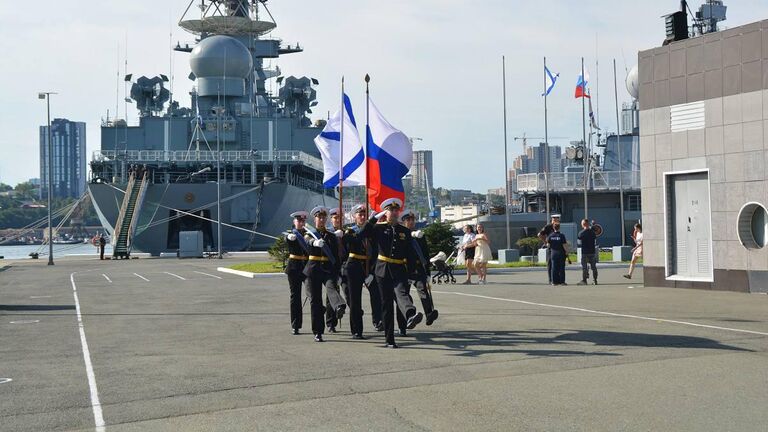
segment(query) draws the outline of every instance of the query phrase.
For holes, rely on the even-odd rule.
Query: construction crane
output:
[[[543,137],[527,137],[525,132],[521,137],[513,137],[514,142],[515,141],[522,140],[523,150],[524,154],[527,148],[527,139],[545,140],[545,139],[549,140],[556,139],[554,140],[566,139],[570,139],[567,137],[555,137],[551,136],[547,138]]]

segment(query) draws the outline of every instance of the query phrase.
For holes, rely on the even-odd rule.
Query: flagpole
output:
[[[339,215],[342,226],[344,224],[343,201],[343,183],[344,175],[343,171],[344,163],[344,126],[346,113],[344,103],[344,76],[342,76],[341,83],[341,111],[340,109],[341,117],[340,135],[339,164]]]
[[[584,155],[583,153],[584,161],[584,193],[583,191],[584,199],[584,218],[588,220],[588,197],[587,193],[588,181],[588,171],[589,159],[586,138],[585,106],[586,88],[586,79],[584,71],[584,59],[582,56],[581,61],[581,74],[582,96],[582,121],[583,137]]]
[[[544,57],[544,108],[545,144],[545,162],[544,173],[546,194],[545,192],[546,202],[546,207],[547,221],[550,221],[550,191],[548,175],[549,171],[549,156],[548,140],[547,97],[547,68],[546,57]]]
[[[505,189],[506,193],[505,200],[505,212],[506,234],[506,248],[507,250],[511,249],[510,238],[510,229],[509,206],[510,196],[508,170],[508,157],[507,126],[506,86],[505,56],[502,56],[502,65],[503,77],[502,81],[503,87],[503,125],[504,147],[505,184]]]
[[[369,109],[370,103],[369,86],[370,78],[369,74],[366,74],[364,79],[366,84],[366,119],[365,142],[365,190],[366,212],[367,215],[370,216],[369,189],[369,166],[368,159],[369,155],[368,140],[369,118]]]
[[[620,209],[621,231],[622,240],[621,241],[621,246],[626,246],[626,241],[625,221],[624,208],[623,181],[622,179],[623,173],[623,164],[621,142],[621,136],[619,120],[619,114],[618,95],[617,84],[616,61],[614,57],[613,61],[614,83],[615,103],[617,134],[617,146],[619,167],[618,165],[619,177]]]

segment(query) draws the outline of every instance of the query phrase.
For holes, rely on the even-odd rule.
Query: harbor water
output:
[[[29,253],[39,252],[39,259],[47,259],[48,249],[48,245],[20,245],[18,246],[0,246],[0,255],[6,259],[31,259]],[[92,254],[97,257],[98,251],[94,245],[84,244],[64,244],[60,245],[54,244],[54,258],[58,256],[75,255],[85,255]],[[107,244],[105,248],[105,256],[111,256],[112,252],[111,244]]]

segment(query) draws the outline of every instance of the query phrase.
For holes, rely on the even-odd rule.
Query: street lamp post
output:
[[[52,205],[53,183],[53,153],[52,134],[50,116],[50,95],[58,93],[52,92],[40,92],[38,95],[39,99],[45,99],[47,104],[47,137],[48,141],[47,145],[48,155],[47,159],[48,163],[48,188],[47,207],[48,213],[47,217],[48,221],[48,232],[49,254],[48,265],[54,265],[53,255],[52,216]]]

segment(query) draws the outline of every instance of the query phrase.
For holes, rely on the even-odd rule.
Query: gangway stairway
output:
[[[115,225],[115,231],[112,236],[113,242],[113,257],[118,259],[123,258],[129,258],[131,250],[133,234],[134,234],[146,190],[147,183],[147,174],[145,171],[141,178],[137,182],[135,173],[131,173],[126,189],[117,222]]]

